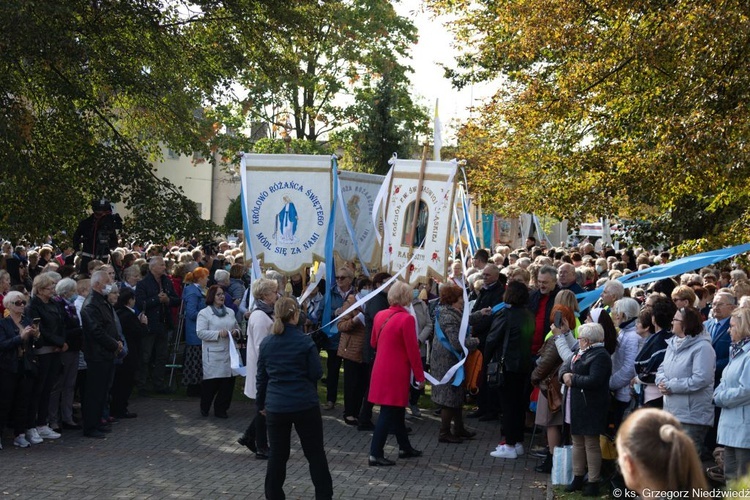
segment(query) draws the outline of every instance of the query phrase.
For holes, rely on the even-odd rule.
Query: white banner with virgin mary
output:
[[[336,220],[336,236],[334,250],[339,259],[353,261],[358,258],[356,251],[358,248],[362,261],[360,265],[367,268],[370,272],[375,272],[379,267],[380,254],[371,214],[374,208],[374,202],[385,176],[340,170],[339,179],[346,214],[338,214]],[[348,216],[356,238],[357,248],[356,250],[346,223],[345,216]]]
[[[455,191],[455,178],[456,166],[455,162],[444,162],[428,161],[422,174],[421,194],[417,208],[417,192],[420,181],[421,160],[398,160],[393,167],[391,183],[389,187],[384,228],[383,249],[381,255],[382,265],[391,273],[397,273],[408,263],[412,256],[416,254],[407,273],[410,284],[427,281],[430,276],[442,282],[447,279],[450,259],[449,240]]]
[[[331,156],[244,154],[241,166],[245,224],[250,251],[265,266],[290,274],[302,271],[316,260],[324,260],[326,233],[331,214],[332,192]]]

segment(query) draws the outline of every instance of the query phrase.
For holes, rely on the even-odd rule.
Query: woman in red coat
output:
[[[424,386],[425,381],[418,344],[415,318],[405,309],[412,301],[412,287],[402,282],[397,282],[389,289],[388,296],[389,308],[378,313],[374,319],[371,340],[371,345],[376,351],[370,384],[369,401],[380,406],[380,414],[374,431],[370,449],[369,466],[388,466],[396,463],[385,458],[383,450],[387,439],[389,429],[393,427],[399,446],[399,458],[419,457],[423,453],[411,447],[404,422],[405,410],[409,400],[410,375],[412,371],[420,389]]]

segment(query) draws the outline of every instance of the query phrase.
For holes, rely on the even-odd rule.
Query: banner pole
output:
[[[414,237],[418,221],[422,190],[427,161],[428,145],[425,141],[423,148],[423,150],[417,188],[415,207],[412,218],[410,231],[408,235],[407,243],[409,246],[409,258],[412,258],[414,243]],[[410,265],[406,272],[405,279],[407,284],[410,283],[411,269]]]

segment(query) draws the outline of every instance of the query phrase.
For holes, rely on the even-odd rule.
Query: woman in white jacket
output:
[[[640,338],[636,330],[636,321],[641,308],[636,300],[628,296],[615,302],[612,311],[613,323],[619,327],[616,351],[611,355],[613,366],[609,384],[610,390],[614,391],[615,399],[613,403],[614,411],[612,422],[615,435],[631,400],[630,383],[635,375],[635,362],[639,349]]]
[[[261,342],[270,334],[273,324],[273,311],[278,295],[278,284],[275,280],[260,278],[252,283],[252,292],[255,299],[253,309],[248,319],[247,332],[247,353],[246,368],[247,372],[245,381],[244,394],[251,399],[256,399],[256,382],[258,355]],[[263,415],[256,413],[255,417],[242,436],[238,439],[238,443],[245,446],[256,454],[257,459],[267,459],[268,447],[265,419]]]
[[[197,318],[196,327],[197,335],[202,341],[203,380],[201,384],[201,413],[204,417],[208,415],[212,402],[214,406],[214,415],[219,418],[228,418],[227,411],[231,403],[234,381],[231,370],[229,335],[238,336],[240,331],[233,312],[224,305],[225,295],[220,286],[215,285],[209,288],[206,298],[207,307],[200,311]]]

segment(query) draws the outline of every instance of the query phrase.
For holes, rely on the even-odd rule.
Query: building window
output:
[[[168,159],[174,160],[178,160],[180,157],[179,153],[178,153],[171,149],[168,149],[167,151],[167,155]]]

